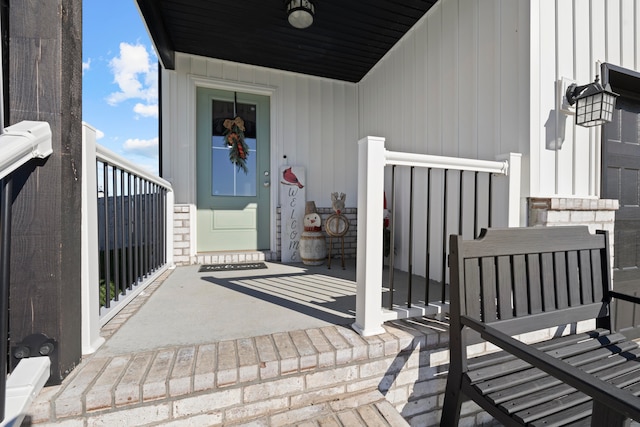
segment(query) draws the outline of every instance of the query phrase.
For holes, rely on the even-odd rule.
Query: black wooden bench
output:
[[[638,302],[635,298],[612,292],[607,232],[589,233],[587,227],[540,227],[484,230],[477,240],[464,240],[459,236],[450,236],[451,301],[450,312],[450,363],[441,426],[458,426],[462,401],[471,398],[503,425],[557,426],[565,425],[620,426],[629,424],[629,418],[640,421],[640,349],[637,344],[612,330],[610,301],[613,297]],[[561,336],[529,346],[511,336],[564,325],[566,330],[579,321],[596,318],[595,331]],[[504,351],[475,358],[467,358],[467,344],[489,341]]]

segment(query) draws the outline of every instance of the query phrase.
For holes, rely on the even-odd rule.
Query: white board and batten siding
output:
[[[573,117],[560,112],[558,82],[564,77],[585,84],[594,80],[597,60],[640,71],[640,2],[630,0],[543,1],[539,0],[489,0],[478,2],[459,0],[442,0],[430,10],[406,36],[378,63],[359,85],[360,137],[371,135],[385,136],[388,149],[493,160],[498,155],[510,152],[523,152],[523,167],[529,172],[522,180],[522,196],[598,197],[600,182],[600,130],[575,127]]]
[[[538,98],[532,97],[531,114],[531,194],[543,196],[563,196],[596,197],[600,196],[601,135],[600,126],[589,129],[574,125],[574,116],[564,114],[560,109],[557,83],[563,78],[574,80],[579,85],[586,84],[596,79],[596,61],[605,62],[640,72],[640,3],[633,0],[585,0],[574,2],[532,2],[531,13],[531,94],[539,94]],[[554,143],[562,148],[557,150],[549,149]]]
[[[279,171],[283,165],[304,165],[306,169],[306,197],[320,207],[331,207],[330,193],[337,191],[347,193],[347,206],[355,206],[357,186],[357,143],[358,139],[357,88],[356,84],[189,55],[176,53],[176,70],[163,70],[162,87],[163,177],[172,183],[177,203],[196,204],[195,89],[199,86],[267,95],[271,97],[271,183],[272,195],[271,219],[275,231],[276,209],[280,202],[278,195]],[[272,233],[272,247],[275,248],[275,233]]]
[[[528,1],[481,1],[443,0],[434,6],[417,24],[368,74],[359,84],[360,136],[373,135],[386,137],[385,145],[389,150],[497,161],[497,156],[511,152],[527,153],[529,140],[528,115],[529,90],[528,77],[529,60],[528,49]],[[398,210],[396,241],[398,265],[406,265],[408,256],[403,236],[408,235],[408,211],[404,208]],[[422,217],[426,209],[424,184],[418,184],[414,191],[421,192],[414,198],[417,216],[414,221],[415,236],[426,236],[426,222]],[[408,206],[409,173],[396,177],[397,206]],[[441,241],[442,225],[440,205],[432,209],[432,240]],[[441,253],[433,253],[431,273],[438,277],[442,266]],[[424,239],[415,239],[414,253],[425,253]],[[416,274],[424,274],[423,262],[415,261]],[[416,182],[425,183],[424,171],[416,171]],[[442,185],[438,176],[433,180],[437,189]],[[387,195],[390,190],[387,177]]]

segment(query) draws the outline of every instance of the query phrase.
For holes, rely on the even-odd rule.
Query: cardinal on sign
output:
[[[296,185],[300,188],[303,188],[303,186],[299,181],[295,174],[292,172],[291,167],[290,167],[283,171],[283,181],[281,181],[282,184],[291,185]]]

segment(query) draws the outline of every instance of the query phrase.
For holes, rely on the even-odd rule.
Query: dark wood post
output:
[[[47,121],[52,129],[53,154],[38,167],[32,162],[14,177],[14,192],[11,264],[10,311],[10,349],[34,334],[44,334],[55,342],[49,384],[58,384],[80,362],[81,355],[81,189],[82,147],[81,101],[82,95],[82,0],[3,0],[8,6],[8,40],[6,56],[8,68],[7,79],[8,114],[6,126],[25,120]]]

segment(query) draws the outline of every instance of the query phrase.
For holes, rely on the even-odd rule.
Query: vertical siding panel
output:
[[[310,101],[308,114],[309,118],[308,133],[308,139],[309,145],[307,150],[309,169],[313,171],[313,175],[309,174],[307,177],[307,183],[317,189],[319,196],[323,195],[322,189],[325,170],[325,166],[322,161],[322,148],[329,148],[323,145],[321,131],[322,125],[321,108],[321,85],[319,79],[310,79],[308,87],[308,97]],[[320,200],[316,199],[316,207],[327,206],[323,199]],[[310,198],[307,200],[315,200]]]
[[[302,166],[307,165],[306,178],[308,183],[317,178],[314,173],[310,163],[308,146],[310,138],[309,131],[309,102],[308,79],[298,75],[295,78],[295,99],[293,105],[296,106],[294,114],[294,121],[290,122],[285,122],[285,127],[288,126],[294,127],[295,131],[295,139],[291,142],[295,145],[296,155],[296,165]]]
[[[574,145],[574,164],[575,172],[573,176],[574,185],[573,194],[593,195],[594,183],[593,178],[599,167],[594,163],[593,140],[588,130],[574,125],[575,117],[571,115],[566,117],[566,142],[571,141]],[[590,37],[589,26],[584,24],[589,22],[589,9],[585,7],[574,7],[573,11],[574,17],[574,47],[573,58],[574,65],[573,74],[560,73],[559,77],[567,77],[572,78],[579,84],[585,84],[593,80],[592,74],[596,64],[591,58],[589,41]]]
[[[460,71],[458,100],[459,110],[459,123],[464,125],[459,126],[459,135],[460,155],[464,157],[477,158],[478,152],[477,136],[478,132],[478,55],[477,34],[478,2],[472,2],[459,10],[459,29],[458,66]]]
[[[620,64],[621,60],[621,30],[620,7],[620,0],[614,1],[606,1],[605,11],[606,15],[606,61],[615,64]]]
[[[635,44],[634,49],[635,54],[634,59],[634,69],[640,70],[640,6],[638,2],[634,2],[635,7],[634,16],[634,26],[635,30],[634,33],[635,35],[633,39]]]
[[[575,175],[573,170],[574,162],[574,146],[572,138],[573,130],[568,116],[560,112],[556,105],[560,105],[555,86],[557,81],[563,76],[572,76],[574,72],[574,37],[573,2],[557,1],[556,6],[557,17],[555,22],[556,34],[556,68],[553,80],[547,80],[548,84],[541,86],[542,97],[550,100],[546,105],[553,106],[550,111],[549,120],[555,141],[557,161],[556,180],[556,194],[574,194]],[[581,150],[582,153],[588,150]]]
[[[516,138],[519,132],[518,125],[519,114],[517,108],[517,100],[521,94],[521,89],[519,85],[519,73],[528,71],[518,69],[519,34],[519,2],[511,0],[501,0],[500,26],[502,30],[500,36],[500,77],[500,107],[501,127],[500,144],[495,153],[502,153],[506,151],[503,145],[508,146],[506,141]],[[548,90],[552,91],[554,87],[550,85]]]
[[[357,182],[358,134],[359,130],[358,117],[358,113],[355,107],[357,105],[358,91],[356,85],[344,84],[346,94],[345,103],[345,107],[347,111],[345,126],[347,137],[347,141],[344,147],[348,150],[345,156],[349,169],[345,176],[345,182],[349,183],[346,189],[348,193],[351,201],[350,206],[357,206]]]
[[[443,93],[441,105],[442,111],[442,132],[443,155],[452,156],[459,156],[458,128],[459,119],[458,102],[459,93],[458,86],[459,70],[457,58],[458,56],[458,35],[457,31],[458,9],[458,0],[450,0],[443,3],[442,8],[442,29],[441,74]]]
[[[589,72],[590,80],[592,80],[595,76],[594,72],[595,68],[595,60],[608,61],[607,54],[607,38],[605,20],[605,0],[591,0],[591,45],[591,53],[592,66]]]
[[[495,106],[498,88],[494,86],[495,81],[493,77],[496,54],[497,40],[494,39],[495,18],[494,7],[495,0],[488,0],[482,3],[482,7],[477,7],[478,18],[477,39],[478,53],[477,78],[478,82],[477,93],[478,105],[477,118],[478,124],[477,131],[478,157],[482,159],[491,159],[494,154],[494,145],[497,139],[494,125],[495,121],[493,104]]]
[[[347,140],[346,123],[344,103],[345,98],[344,87],[339,84],[335,84],[332,89],[334,96],[334,105],[332,117],[330,119],[334,122],[333,131],[333,136],[327,141],[333,156],[332,160],[334,167],[334,173],[329,180],[332,182],[333,188],[330,192],[338,191],[339,192],[345,192],[346,168],[349,167],[354,168],[352,163],[355,159],[357,165],[357,158],[345,159],[346,145],[351,142]],[[352,206],[354,194],[348,194],[347,205]],[[358,166],[355,166],[356,171]],[[323,196],[328,198],[328,195]]]
[[[328,172],[332,172],[336,169],[333,163],[333,152],[328,148],[333,145],[334,127],[333,115],[334,95],[330,82],[322,81],[321,100],[322,107],[320,116],[322,125],[322,146],[321,157],[323,165],[327,165],[326,174],[327,179],[323,179],[321,189],[320,200],[327,200],[328,195],[332,191],[333,183],[331,176]],[[325,205],[330,206],[330,202]]]
[[[427,106],[428,127],[427,140],[429,145],[427,154],[442,155],[442,111],[440,107],[442,96],[442,88],[441,82],[440,64],[442,32],[441,20],[442,8],[442,2],[436,4],[432,10],[435,9],[428,22],[427,49],[428,49],[427,72],[427,90],[429,97],[429,102]]]
[[[281,109],[282,121],[281,127],[282,137],[283,155],[287,156],[284,163],[290,165],[301,165],[300,160],[297,155],[296,144],[297,130],[295,125],[297,117],[297,108],[287,108],[287,106],[296,106],[296,85],[295,76],[287,74],[283,74],[282,79],[282,111]]]
[[[536,170],[539,182],[539,192],[543,194],[556,194],[557,154],[553,146],[549,147],[555,140],[554,112],[552,110],[555,105],[555,93],[553,86],[556,79],[556,69],[555,54],[548,54],[556,51],[556,44],[555,2],[544,2],[540,6],[540,20],[538,29],[540,44],[540,60],[539,79],[537,87],[541,108],[538,122],[541,129],[540,141],[533,143],[531,149],[539,151],[540,165],[532,165],[532,170]]]
[[[405,101],[402,105],[402,120],[408,124],[407,126],[402,126],[402,136],[403,146],[407,147],[407,151],[418,152],[419,148],[415,135],[415,112],[416,108],[415,83],[415,35],[411,34],[403,44],[402,55],[403,78],[399,80],[402,97]]]
[[[427,82],[428,78],[427,69],[427,36],[426,25],[422,25],[416,29],[414,50],[415,60],[415,120],[414,125],[416,128],[416,141],[419,153],[428,153],[428,134],[427,136],[428,125],[427,104],[429,100],[427,89]]]
[[[638,5],[638,1],[629,1],[621,0],[619,20],[620,18],[621,55],[621,66],[628,68],[633,68],[635,65],[635,45],[637,41],[637,34],[634,27],[635,9]]]

